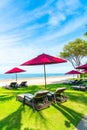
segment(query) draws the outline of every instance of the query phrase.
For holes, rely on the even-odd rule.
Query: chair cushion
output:
[[[43,90],[39,91],[34,94],[34,98],[40,98],[46,96],[48,92],[47,90]]]

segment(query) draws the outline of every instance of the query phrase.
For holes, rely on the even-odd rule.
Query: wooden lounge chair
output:
[[[71,87],[73,88],[71,89],[80,90],[86,91],[87,90],[87,86],[83,84],[79,85],[75,85]]]
[[[18,86],[17,82],[11,82],[9,86],[10,87],[15,88],[19,87]]]
[[[17,82],[11,82],[9,85],[3,86],[4,88],[9,89],[17,89],[18,87],[18,86]]]
[[[83,80],[82,79],[78,80],[77,79],[68,84],[74,85],[78,85],[83,83]]]
[[[28,85],[27,86],[27,81],[22,81],[19,85],[19,87],[27,87]]]
[[[55,102],[56,103],[60,102],[64,102],[67,101],[68,97],[64,94],[64,91],[67,89],[64,87],[62,88],[57,88],[55,92],[50,92],[46,95],[48,95],[48,99]]]
[[[34,111],[35,110],[40,110],[46,108],[50,106],[51,102],[49,101],[48,100],[47,93],[49,92],[46,90],[42,90],[44,91],[39,91],[34,94],[34,95],[29,93],[25,94],[22,94],[17,96],[17,100],[22,101],[24,105],[25,104],[26,104],[32,107]]]

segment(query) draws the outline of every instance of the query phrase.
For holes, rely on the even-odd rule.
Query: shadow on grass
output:
[[[41,86],[39,85],[33,85],[30,87],[29,88],[31,92],[31,93],[35,93],[35,92],[44,88],[42,84]]]
[[[27,92],[28,93],[35,93],[35,92],[44,88],[43,85],[31,85],[33,86],[29,86],[26,88],[19,88],[17,92],[17,93],[21,93],[22,92],[23,93]]]
[[[0,95],[0,102],[3,101],[11,100],[13,98],[12,94],[11,96],[7,95]]]
[[[45,130],[49,130],[49,128],[47,124],[48,121],[43,114],[42,111],[38,111],[35,118],[36,122],[36,127],[39,121],[40,123],[40,128],[44,127],[45,128],[47,129]],[[43,127],[42,125],[43,123]]]
[[[29,119],[34,118],[32,119],[36,121],[35,122],[34,127],[36,127],[31,129],[32,130],[41,130],[41,128],[46,128],[44,129],[49,130],[48,124],[47,123],[48,121],[45,117],[42,111],[44,110],[36,111],[34,113],[33,109],[30,114],[29,112]],[[29,129],[29,130],[30,130],[30,129]]]
[[[54,107],[64,115],[68,120],[67,122],[65,119],[65,125],[68,129],[72,123],[75,127],[81,119],[83,115],[82,114],[75,111],[67,107],[62,105],[63,104],[54,104],[53,102],[52,106]]]
[[[69,100],[76,102],[81,103],[82,103],[86,105],[87,103],[87,94],[84,92],[79,91],[75,90],[71,91],[73,92],[66,92],[67,96],[68,94]]]
[[[23,106],[22,105],[17,109],[18,110],[14,112],[5,118],[1,120],[0,121],[0,130],[20,130],[21,128],[21,124],[22,126],[21,121],[21,117],[22,119],[21,114],[21,113],[23,110]]]

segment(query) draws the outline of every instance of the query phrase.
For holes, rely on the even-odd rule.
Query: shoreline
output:
[[[44,84],[45,80],[44,82],[44,77],[39,78],[41,77],[37,78],[39,77],[35,78],[23,78],[19,79],[21,78],[17,79],[17,83],[19,84],[23,81],[27,81],[27,84],[30,85],[40,85]],[[66,76],[61,76],[47,77],[46,80],[46,84],[53,84],[60,83],[61,82],[69,79],[73,77],[70,75],[64,75]],[[3,79],[5,80],[0,80],[0,87],[2,87],[8,85],[12,82],[16,82],[16,80],[14,79]]]

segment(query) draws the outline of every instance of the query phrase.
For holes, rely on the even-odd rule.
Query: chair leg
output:
[[[25,104],[25,97],[24,95],[23,102],[23,107]]]
[[[57,104],[56,95],[54,93],[54,100],[55,104]]]
[[[34,98],[32,101],[32,106],[34,112],[36,109],[36,104]]]

